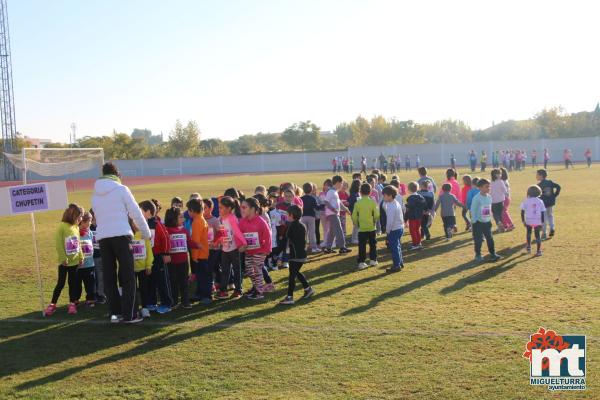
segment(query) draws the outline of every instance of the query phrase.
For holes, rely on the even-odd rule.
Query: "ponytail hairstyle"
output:
[[[491,174],[491,180],[494,181],[495,181],[501,177],[501,170],[499,169],[492,169]]]
[[[263,210],[259,202],[256,198],[252,197],[248,198],[243,201],[246,203],[249,208],[254,209],[259,216],[263,214]]]
[[[501,175],[501,179],[505,181],[509,180],[508,179],[508,172],[505,167],[500,167]]]
[[[257,200],[261,208],[267,208],[271,206],[273,204],[272,203],[271,199],[267,198],[265,195],[258,193],[253,196],[253,198]]]
[[[356,179],[354,180],[353,180],[350,186],[349,191],[350,194],[358,195],[361,185],[361,181]]]
[[[223,196],[219,201],[221,205],[225,207],[230,209],[232,213],[236,215],[239,219],[241,217],[240,204],[237,198],[233,198],[229,196]]]
[[[178,225],[178,220],[181,213],[181,212],[180,208],[176,207],[172,207],[168,209],[167,209],[165,213],[164,225],[167,227],[177,228],[179,224]]]

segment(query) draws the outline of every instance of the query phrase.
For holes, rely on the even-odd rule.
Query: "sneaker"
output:
[[[331,248],[323,248],[323,253],[326,254],[330,254],[334,252]]]
[[[528,246],[526,248],[526,253],[529,254],[531,253],[531,248],[532,247]]]
[[[157,305],[148,305],[146,308],[151,312],[156,312],[158,307]]]
[[[366,263],[371,267],[376,266],[378,265],[378,261],[376,260],[370,260]]]
[[[369,267],[368,266],[365,262],[360,262],[362,263],[358,263],[357,268],[359,270],[363,270]]]
[[[227,290],[233,290],[235,289],[235,285],[232,283],[231,283],[227,285]]]
[[[340,249],[338,253],[341,254],[346,254],[352,252],[352,249],[351,249],[344,247]]]
[[[162,305],[161,305],[157,307],[156,312],[159,314],[164,314],[168,313],[172,311],[170,306]]]
[[[479,254],[476,254],[474,258],[474,259],[476,262],[480,262],[483,261],[483,257]]]
[[[273,283],[269,283],[269,284],[264,285],[263,290],[266,293],[270,293],[274,291],[275,289],[275,285]]]
[[[538,257],[542,256],[542,251],[540,250],[536,252],[535,256]]]
[[[259,300],[264,298],[264,295],[256,291],[246,297],[249,299],[252,300]]]
[[[549,233],[549,237],[553,237],[555,234],[555,230],[553,229],[551,229]]]
[[[547,237],[545,233],[543,235],[542,233],[541,239],[542,241],[547,240]]]
[[[283,262],[281,266],[282,269],[288,269],[289,267],[289,263],[287,262]]]
[[[316,247],[314,248],[312,248],[311,251],[314,255],[315,254],[321,253],[322,250]]]
[[[292,296],[286,296],[283,300],[279,302],[279,304],[284,305],[292,305],[294,304],[294,300]]]
[[[123,322],[127,324],[135,324],[143,321],[143,318],[141,316],[137,315],[136,314],[135,318],[134,318],[130,320],[124,320]]]
[[[302,299],[306,299],[311,297],[315,295],[315,292],[312,287],[310,287],[304,290],[304,294],[302,298]]]
[[[411,245],[409,248],[409,250],[418,250],[423,248],[422,244],[417,244],[419,245]]]
[[[500,260],[498,259],[502,259],[500,258],[502,257],[497,254],[491,254],[490,257],[490,261],[494,262]]]
[[[190,309],[192,308],[192,304],[188,302],[184,303],[182,305],[183,310],[184,309]]]
[[[220,291],[215,297],[215,298],[220,300],[223,299],[228,299],[229,297],[228,293],[225,291]]]
[[[238,299],[242,297],[242,293],[239,291],[235,290],[231,296],[231,299]]]
[[[94,300],[86,300],[85,303],[85,305],[91,308],[95,307],[95,305],[96,301]]]
[[[98,296],[96,300],[96,303],[99,304],[103,305],[107,303],[107,301],[105,297],[103,296]]]
[[[204,298],[200,300],[200,304],[204,305],[208,305],[212,304],[212,299],[210,298]]]
[[[386,269],[386,273],[393,273],[400,272],[402,268],[400,267],[391,267]]]
[[[141,311],[141,315],[143,318],[147,318],[150,317],[150,312],[148,308],[142,308]]]
[[[75,303],[69,303],[68,308],[68,314],[77,314],[77,307]]]
[[[121,323],[119,322],[123,321],[123,317],[120,315],[111,315],[110,318],[110,323]]]
[[[46,316],[50,316],[54,314],[56,310],[56,305],[51,303],[51,304],[48,305],[44,312],[45,317]]]

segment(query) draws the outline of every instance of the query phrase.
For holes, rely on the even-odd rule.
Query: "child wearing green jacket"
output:
[[[140,231],[132,219],[130,217],[129,222],[134,234],[132,245],[134,260],[134,270],[136,275],[137,285],[137,292],[141,298],[139,302],[142,306],[141,315],[144,319],[150,317],[150,312],[148,307],[151,303],[150,288],[150,277],[154,260],[151,241],[149,240],[144,240]]]
[[[77,309],[75,303],[77,299],[76,284],[76,271],[78,266],[82,265],[84,257],[80,244],[80,234],[78,225],[85,210],[76,204],[70,204],[64,212],[60,223],[55,235],[55,243],[58,259],[58,279],[53,294],[51,302],[46,309],[44,314],[47,316],[53,315],[56,310],[56,304],[67,279],[68,279],[70,301],[68,307],[68,314],[77,314]]]
[[[372,188],[370,184],[365,183],[360,186],[361,197],[354,205],[352,216],[353,224],[358,227],[359,250],[358,259],[358,269],[361,270],[370,266],[374,266],[378,264],[377,260],[376,237],[376,225],[379,220],[380,214],[378,205],[370,196]],[[369,261],[367,265],[366,261],[366,251],[367,241],[369,244]]]

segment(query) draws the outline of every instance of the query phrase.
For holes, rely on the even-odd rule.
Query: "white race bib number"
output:
[[[70,256],[78,254],[80,245],[79,237],[75,236],[71,236],[66,238],[65,239],[65,252],[67,256]]]
[[[187,238],[185,234],[170,234],[171,253],[187,253],[188,250],[187,245]]]
[[[243,234],[246,240],[248,250],[259,249],[260,247],[259,237],[258,232],[248,232]]]
[[[212,227],[209,227],[207,236],[209,244],[210,242],[211,244],[214,240],[214,231]]]
[[[92,257],[94,252],[94,249],[93,240],[85,239],[86,240],[81,240],[81,245],[82,251],[86,259],[87,258]]]
[[[147,258],[145,241],[143,240],[133,240],[132,243],[132,247],[134,259],[136,261],[144,260]]]
[[[484,222],[487,222],[491,220],[491,206],[489,205],[483,205],[481,208],[481,217]]]

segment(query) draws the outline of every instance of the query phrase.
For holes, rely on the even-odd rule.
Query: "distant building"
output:
[[[30,143],[32,148],[43,148],[47,145],[53,143],[51,139],[32,138],[25,135],[24,139],[25,141]]]

